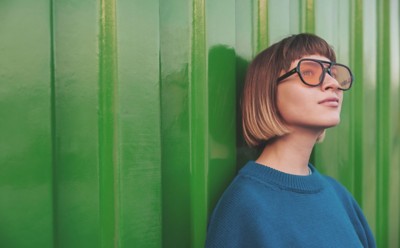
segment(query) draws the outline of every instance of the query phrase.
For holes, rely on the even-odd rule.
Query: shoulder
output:
[[[352,196],[351,194],[345,186],[344,186],[338,181],[332,177],[324,175],[323,176],[329,184],[336,192],[339,196],[347,198],[352,198]]]
[[[257,247],[256,245],[252,246],[252,242],[256,242],[260,238],[256,232],[259,228],[254,227],[266,223],[260,223],[260,215],[267,212],[265,208],[269,207],[271,200],[266,196],[270,190],[267,185],[265,185],[250,176],[238,174],[225,191],[215,207],[208,224],[206,247],[242,247],[246,245]],[[254,230],[251,232],[248,230]]]
[[[346,187],[345,187],[339,182],[335,179],[328,176],[324,176],[334,190],[346,210],[347,213],[364,247],[376,247],[374,238],[367,221],[366,217],[365,217],[361,208],[358,203]]]
[[[346,208],[348,212],[350,210],[348,209],[359,211],[361,211],[359,206],[357,202],[350,191],[343,185],[338,181],[332,177],[324,175],[325,178],[339,199]]]
[[[233,180],[225,191],[220,199],[219,205],[226,203],[244,206],[248,205],[252,206],[255,202],[262,201],[269,198],[265,197],[270,195],[275,193],[273,192],[279,191],[279,187],[268,180],[261,177],[262,171],[264,168],[251,162],[249,162],[240,170],[238,174]]]
[[[238,174],[234,179],[225,191],[218,202],[215,211],[217,212],[222,209],[225,212],[233,209],[236,211],[238,211],[251,208],[255,206],[255,204],[260,203],[267,200],[267,196],[274,190],[273,186],[264,183],[257,179],[247,175],[242,175]]]

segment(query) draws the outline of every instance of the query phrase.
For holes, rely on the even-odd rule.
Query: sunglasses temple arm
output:
[[[279,82],[289,77],[295,73],[296,73],[297,69],[298,68],[295,68],[293,69],[280,77],[277,79],[277,82]]]

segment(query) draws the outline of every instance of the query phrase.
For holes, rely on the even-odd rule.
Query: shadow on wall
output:
[[[248,160],[255,160],[260,153],[261,153],[262,149],[261,147],[256,148],[252,148],[248,146],[243,137],[242,125],[241,108],[241,104],[240,106],[242,95],[243,89],[245,81],[246,73],[250,62],[239,56],[236,56],[236,97],[237,101],[236,108],[236,121],[237,125],[236,132],[237,142],[236,140],[237,156],[237,170],[243,167]]]

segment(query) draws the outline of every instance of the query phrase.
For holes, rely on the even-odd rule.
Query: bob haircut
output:
[[[247,144],[254,147],[263,145],[273,138],[287,134],[289,131],[277,108],[277,80],[282,71],[287,72],[290,68],[292,62],[296,60],[308,55],[318,55],[323,56],[329,59],[333,62],[336,62],[336,56],[332,47],[323,39],[313,34],[303,33],[290,36],[272,45],[258,54],[251,63],[248,68],[245,80],[241,105],[242,109],[242,116],[243,134]],[[324,133],[317,140],[323,139]]]

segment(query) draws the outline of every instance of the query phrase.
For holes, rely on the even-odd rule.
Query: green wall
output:
[[[393,0],[217,0],[36,0],[0,0],[0,218],[0,247],[169,247],[174,248],[203,247],[208,217],[223,190],[246,160],[254,158],[258,153],[246,147],[241,136],[238,104],[247,64],[258,51],[292,33],[313,32],[328,40],[337,52],[338,60],[353,67],[356,80],[351,91],[345,93],[341,125],[328,131],[325,141],[317,145],[312,158],[313,162],[321,171],[338,179],[352,192],[363,209],[376,237],[379,247],[400,247],[400,167],[399,63],[400,51],[400,3]]]

